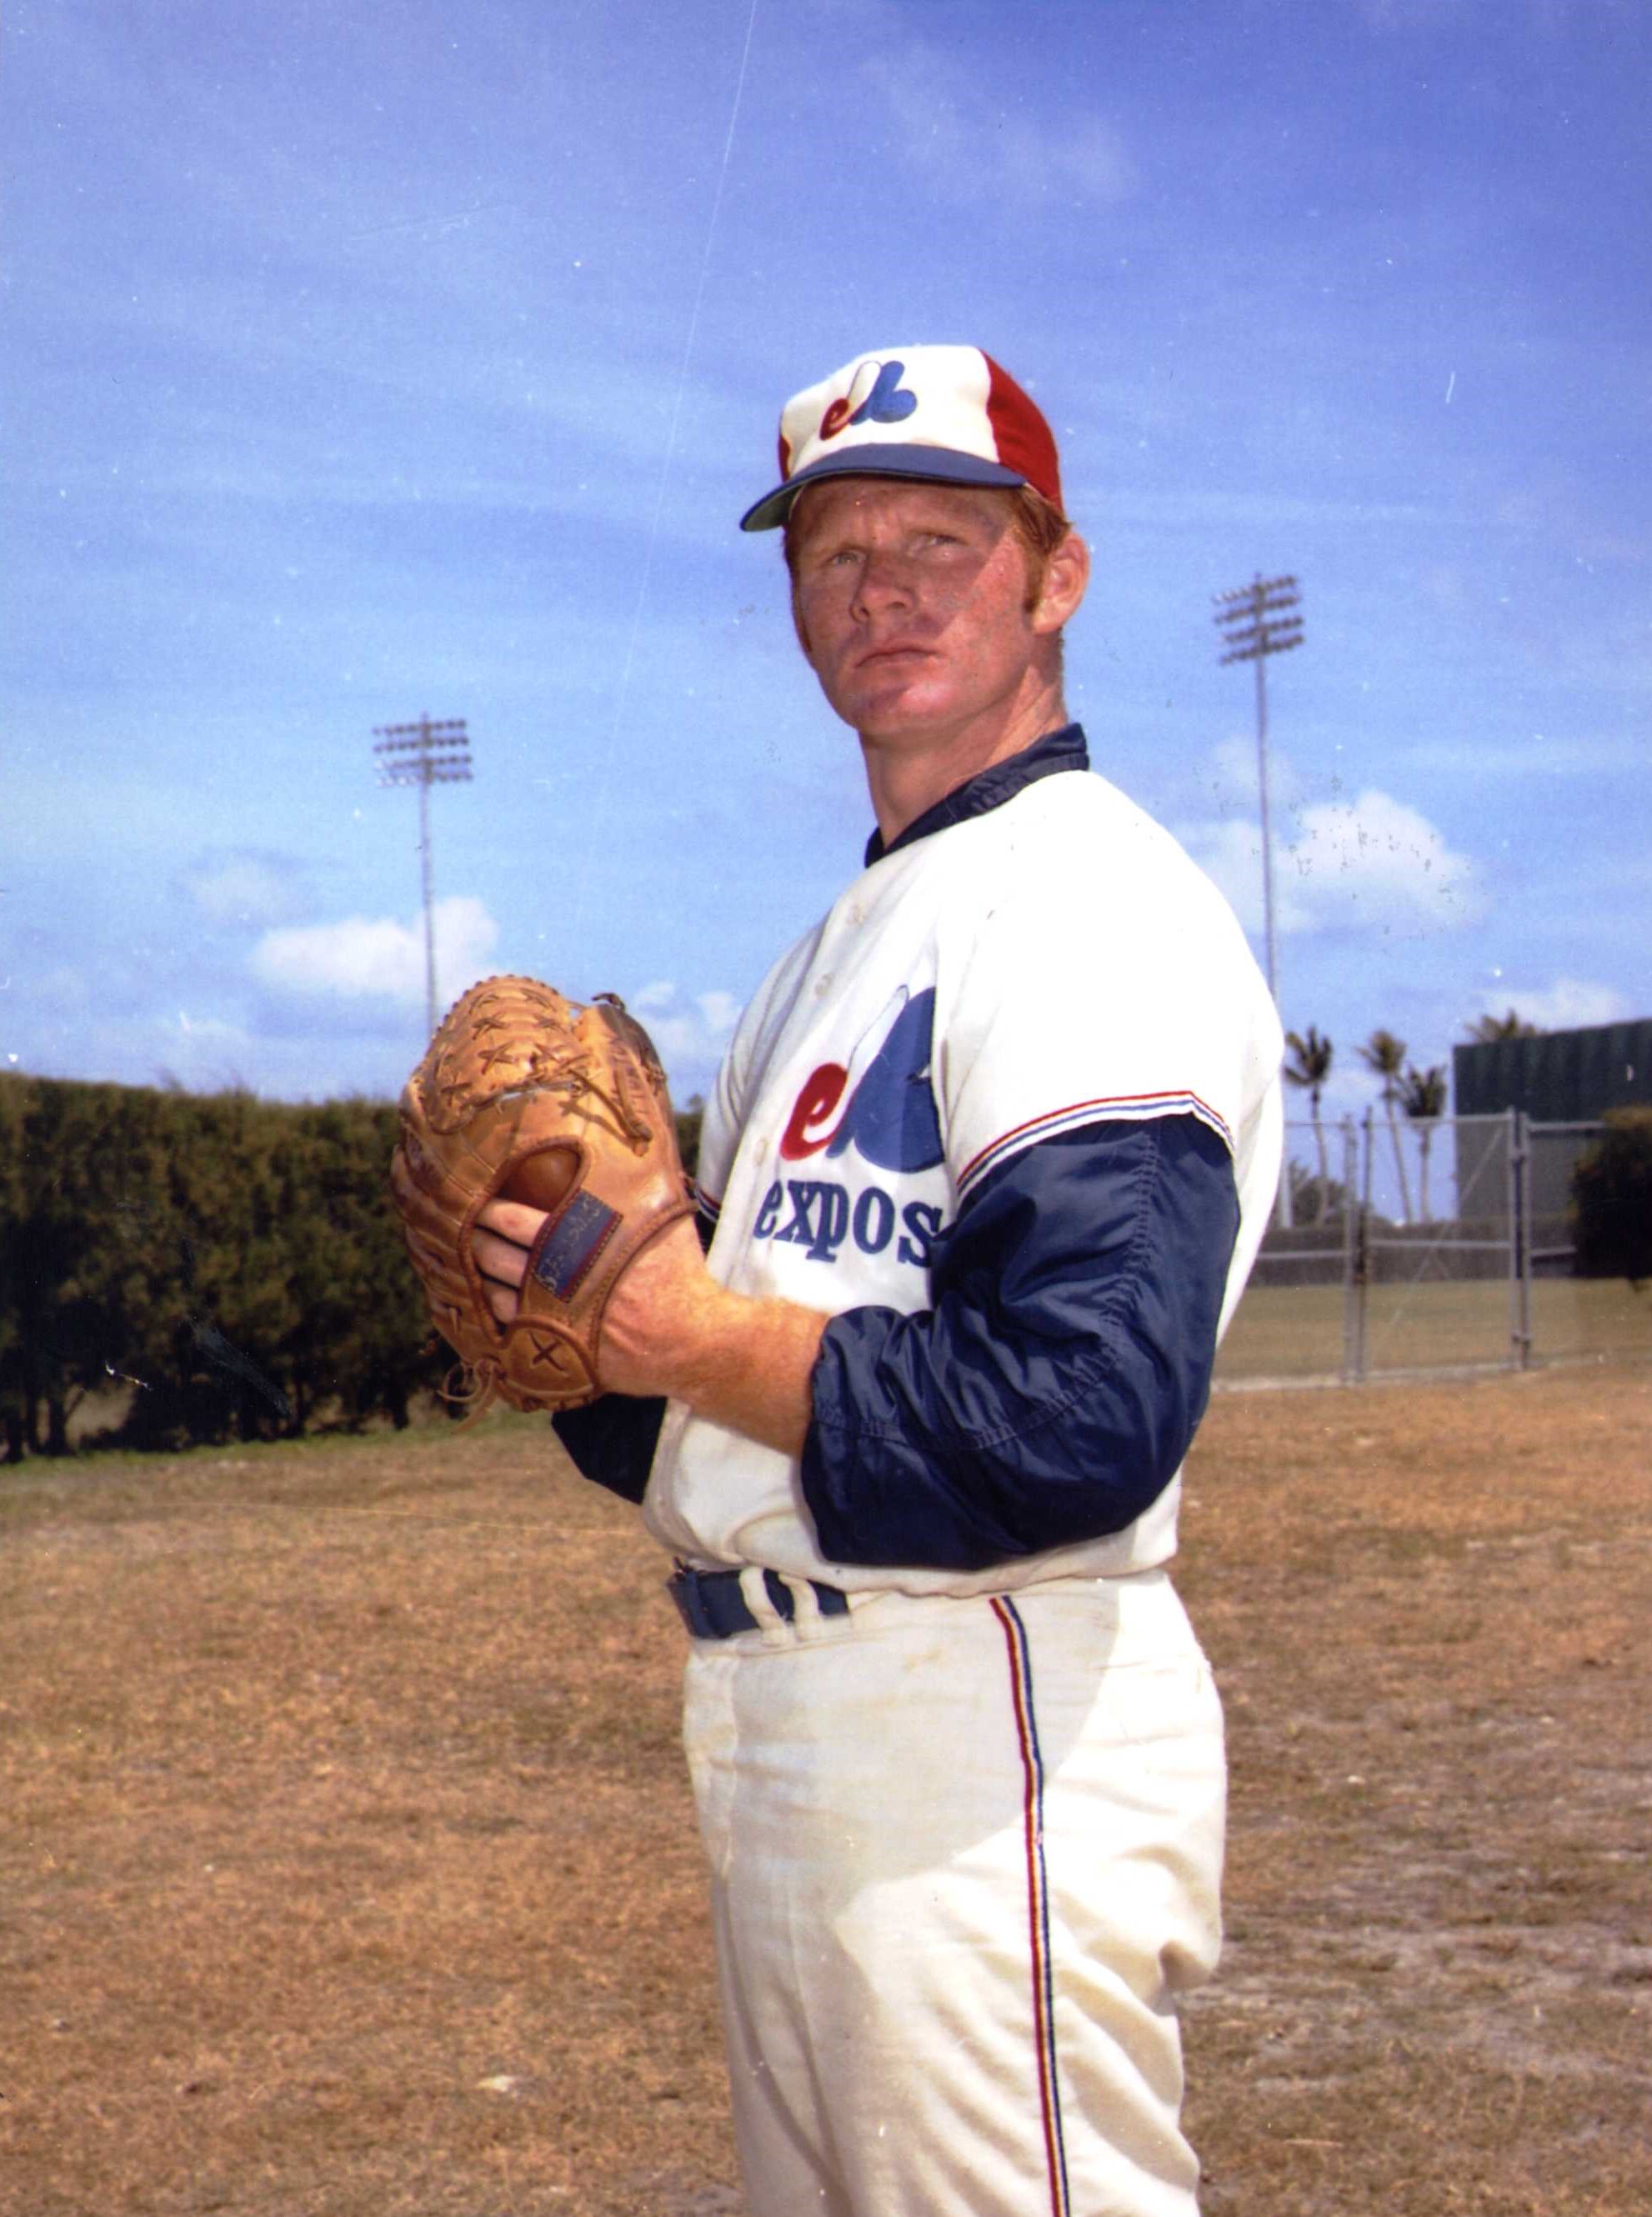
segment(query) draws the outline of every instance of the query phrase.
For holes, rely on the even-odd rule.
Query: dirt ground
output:
[[[632,1512],[562,1473],[542,1428],[510,1419],[478,1430],[150,1461],[111,1456],[4,1473],[0,1489],[0,2212],[28,2217],[231,2211],[249,2217],[737,2217],[697,1849],[675,1735],[682,1636]],[[1194,1451],[1179,1578],[1225,1690],[1234,1767],[1227,1956],[1219,1979],[1188,2005],[1189,2127],[1204,2161],[1210,2217],[1643,2217],[1652,2203],[1652,1369],[1630,1366],[1428,1386],[1221,1396]]]
[[[1232,1396],[1219,1402],[1193,1461],[1182,1585],[1224,1689],[1233,1772],[1227,1951],[1221,1976],[1189,2009],[1190,2131],[1206,2163],[1205,2209],[1237,2217],[1434,2217],[1473,2211],[1507,2217],[1633,2217],[1652,2203],[1652,1372],[1593,1370],[1346,1393]]]

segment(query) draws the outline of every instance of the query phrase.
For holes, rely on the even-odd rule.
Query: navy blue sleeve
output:
[[[667,1405],[664,1397],[634,1398],[609,1393],[581,1408],[558,1412],[551,1417],[553,1428],[581,1476],[638,1504],[643,1500]],[[696,1226],[702,1248],[708,1250],[715,1230],[715,1220],[703,1201],[696,1212]]]
[[[931,1250],[930,1309],[910,1315],[872,1306],[844,1312],[827,1326],[812,1380],[813,1418],[801,1456],[801,1486],[824,1555],[839,1562],[969,1571],[1123,1529],[1152,1503],[1179,1467],[1208,1399],[1219,1316],[1240,1213],[1231,1160],[1224,1144],[1195,1117],[1104,1122],[1032,1145],[987,1178]]]
[[[609,1393],[583,1407],[557,1412],[551,1418],[553,1429],[582,1476],[634,1503],[642,1502],[666,1406],[665,1398],[636,1399]]]

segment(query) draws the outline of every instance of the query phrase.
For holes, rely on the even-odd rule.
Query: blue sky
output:
[[[1353,1045],[1384,1024],[1432,1064],[1488,1009],[1553,1025],[1649,1013],[1648,396],[1652,395],[1652,13],[1619,0],[442,0],[220,1],[11,0],[1,42],[0,1068],[306,1096],[393,1092],[424,1042],[416,800],[374,784],[374,727],[429,714],[468,719],[476,776],[434,797],[443,999],[491,969],[624,992],[658,1032],[679,1096],[705,1088],[733,1014],[770,959],[853,875],[869,822],[855,744],[820,702],[791,639],[777,542],[734,528],[770,477],[780,404],[857,351],[932,339],[982,343],[1036,393],[1061,437],[1068,504],[1095,549],[1095,584],[1069,637],[1070,695],[1099,767],[1173,827],[1261,930],[1251,673],[1219,665],[1210,596],[1261,571],[1299,576],[1308,643],[1270,666],[1281,992],[1286,1023],[1337,1041],[1335,1108],[1370,1097]]]

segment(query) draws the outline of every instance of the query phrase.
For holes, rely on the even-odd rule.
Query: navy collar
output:
[[[866,867],[931,834],[997,808],[1038,778],[1057,772],[1089,769],[1086,742],[1080,725],[1073,723],[1041,737],[1025,750],[978,773],[913,820],[886,848],[881,831],[875,830],[864,852]]]

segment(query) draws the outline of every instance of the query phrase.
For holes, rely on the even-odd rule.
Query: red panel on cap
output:
[[[1053,434],[1040,411],[1028,395],[990,355],[984,355],[990,373],[987,412],[1000,464],[1018,472],[1036,491],[1063,514],[1058,457]]]

